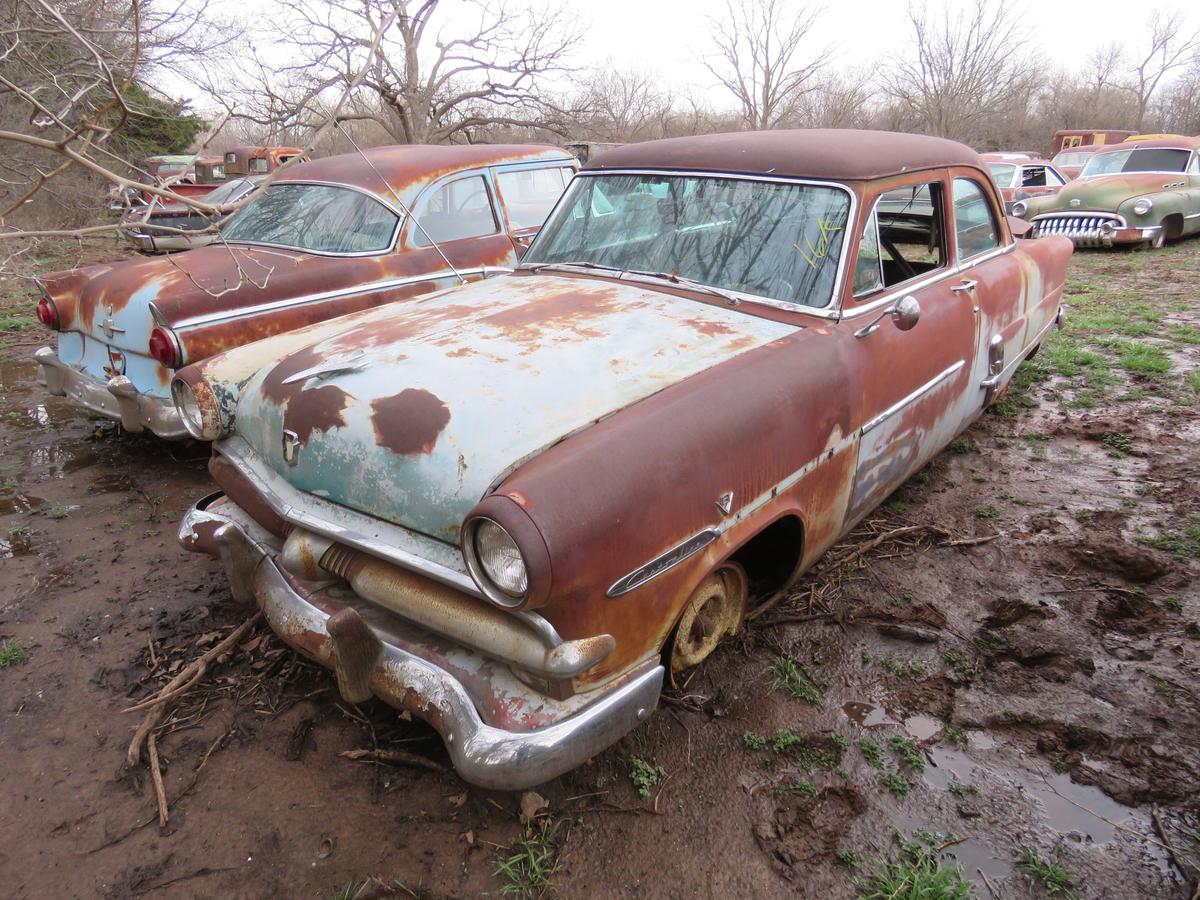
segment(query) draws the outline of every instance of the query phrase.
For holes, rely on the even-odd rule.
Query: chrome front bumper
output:
[[[465,649],[453,647],[335,585],[301,581],[282,569],[276,560],[277,540],[252,523],[229,514],[215,494],[198,502],[183,518],[178,539],[186,549],[218,555],[236,599],[257,604],[273,631],[290,646],[335,672],[341,693],[354,703],[371,694],[428,722],[440,733],[459,775],[470,783],[496,790],[520,790],[541,784],[576,767],[621,738],[649,716],[658,703],[664,669],[651,661],[597,690],[559,702],[519,682],[507,667]],[[518,715],[534,726],[525,731],[486,723],[478,710],[482,707],[495,717],[498,706],[487,700],[501,697],[504,715]]]
[[[127,376],[118,376],[102,382],[61,361],[52,347],[42,347],[33,355],[39,366],[39,378],[50,394],[67,397],[77,404],[97,414],[119,421],[125,430],[131,432],[149,431],[162,438],[173,440],[187,438],[188,433],[173,403],[167,399],[140,393]]]

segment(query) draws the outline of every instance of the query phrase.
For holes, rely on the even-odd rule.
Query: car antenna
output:
[[[372,170],[380,179],[393,197],[403,213],[412,219],[416,226],[439,254],[447,265],[463,285],[469,283],[464,275],[456,268],[439,245],[429,234],[409,207],[404,203],[391,185],[383,176],[350,135],[342,126],[341,120],[337,119],[335,123],[338,129]]]

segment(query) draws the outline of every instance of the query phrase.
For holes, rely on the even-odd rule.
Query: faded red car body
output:
[[[236,596],[257,602],[283,639],[334,670],[347,698],[375,695],[428,720],[439,730],[462,777],[485,786],[514,789],[538,783],[578,764],[634,727],[653,709],[665,671],[661,656],[711,644],[703,613],[715,603],[737,615],[707,619],[736,632],[749,595],[786,588],[830,546],[992,403],[1058,320],[1071,242],[1058,238],[1015,242],[987,169],[973,150],[941,139],[869,132],[776,131],[656,141],[612,150],[581,171],[516,274],[408,306],[369,311],[210,359],[178,374],[177,395],[193,422],[220,437],[210,469],[225,495],[206,498],[186,516],[179,535],[184,546],[222,558]],[[712,179],[736,199],[763,185],[799,185],[846,194],[846,215],[807,223],[794,251],[838,265],[828,304],[817,306],[687,282],[675,271],[605,270],[545,259],[572,218],[673,214],[672,178]],[[501,596],[481,565],[481,529],[495,525],[513,541],[526,579],[520,593]],[[921,224],[896,198],[924,193],[933,260],[882,258],[880,230],[909,233]],[[584,192],[613,178],[639,181],[636,207],[598,206]],[[735,214],[722,202],[711,220],[690,221],[647,253]],[[529,648],[540,639],[559,657],[541,662]],[[494,414],[507,401],[516,425]]]
[[[980,154],[982,159],[989,167],[1005,205],[1005,211],[1009,212],[1014,202],[1032,197],[1057,193],[1070,180],[1057,170],[1052,163],[1033,154],[1002,152],[998,151]]]
[[[237,146],[226,151],[224,155],[224,170],[227,177],[237,175],[255,175],[268,174],[287,162],[298,157],[308,159],[302,148],[294,147],[264,146]]]
[[[351,312],[420,295],[511,269],[541,221],[516,220],[496,181],[503,173],[548,170],[561,173],[558,191],[577,164],[561,149],[532,145],[410,146],[380,148],[309,162],[285,171],[274,184],[280,189],[308,185],[341,187],[370,198],[396,218],[395,232],[386,249],[367,253],[326,253],[234,242],[216,243],[173,256],[122,261],[49,274],[40,279],[43,294],[38,317],[58,333],[58,351],[45,347],[36,354],[51,392],[64,393],[92,411],[120,420],[127,430],[149,430],[167,439],[187,436],[169,399],[169,382],[176,369],[225,350]],[[406,212],[443,188],[465,178],[482,179],[493,232],[430,245],[421,239],[418,225]]]

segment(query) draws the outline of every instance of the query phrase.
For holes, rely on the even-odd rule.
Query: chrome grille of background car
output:
[[[1085,214],[1063,215],[1053,214],[1038,218],[1035,222],[1036,236],[1061,235],[1069,237],[1078,245],[1099,245],[1102,241],[1102,226],[1111,222],[1111,230],[1123,226],[1121,219],[1116,215],[1101,213],[1087,213]]]

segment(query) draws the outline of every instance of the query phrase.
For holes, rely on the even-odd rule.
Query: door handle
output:
[[[977,286],[977,281],[968,279],[957,285],[952,286],[951,290],[956,293],[973,293]]]

